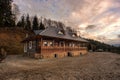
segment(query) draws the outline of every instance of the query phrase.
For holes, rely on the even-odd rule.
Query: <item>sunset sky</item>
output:
[[[14,0],[14,3],[18,5],[20,10],[21,14],[24,14],[29,13],[31,16],[36,15],[39,17],[41,17],[41,16],[55,20],[64,22],[67,26],[71,26],[71,27],[75,28],[81,32],[81,36],[94,39],[97,40],[107,43],[112,44],[120,44],[120,0]]]

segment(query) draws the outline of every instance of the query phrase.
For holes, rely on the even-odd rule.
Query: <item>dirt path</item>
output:
[[[0,80],[120,80],[120,55],[118,54],[103,52],[95,53],[90,53],[86,55],[77,57],[68,57],[60,59],[46,59],[38,60],[27,58],[20,56],[9,56],[5,61],[5,62],[0,64]]]

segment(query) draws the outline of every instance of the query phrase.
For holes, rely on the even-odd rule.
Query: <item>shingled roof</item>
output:
[[[44,30],[34,30],[34,32],[36,35],[45,36],[52,37],[65,39],[78,41],[87,42],[88,42],[88,41],[80,37],[75,36],[71,36],[73,35],[72,31],[71,33],[70,30],[66,28],[66,30],[61,29],[63,28],[53,27],[49,27]],[[64,31],[64,33],[62,34],[58,34],[59,31]]]

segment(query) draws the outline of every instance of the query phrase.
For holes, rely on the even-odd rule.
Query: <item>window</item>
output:
[[[75,47],[75,45],[72,41],[70,44],[69,42],[69,47]]]
[[[32,49],[32,41],[29,41],[29,49]]]
[[[57,31],[59,32],[57,33],[62,35],[64,33],[61,31]]]
[[[26,39],[28,36],[28,32],[26,35]]]
[[[51,45],[49,46],[53,46],[53,42],[48,43]]]
[[[87,44],[83,43],[83,47],[86,47],[86,45]]]
[[[69,47],[72,47],[72,45],[73,44],[69,43]]]
[[[59,42],[54,42],[54,46],[59,46]]]
[[[82,47],[82,43],[79,43],[79,47]]]
[[[78,34],[74,33],[73,32],[72,37],[77,37],[77,35]]]
[[[44,41],[46,42],[43,42],[43,46],[48,46],[48,42]]]
[[[64,42],[59,42],[59,46],[63,47],[64,46]]]
[[[27,43],[25,43],[24,46],[24,52],[27,52]]]
[[[69,47],[69,43],[66,43],[65,46]]]
[[[73,34],[72,37],[75,37],[75,34]]]
[[[75,44],[73,42],[72,47],[75,47]]]

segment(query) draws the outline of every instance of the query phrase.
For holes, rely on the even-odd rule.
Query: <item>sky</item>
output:
[[[61,21],[67,25],[67,26],[71,26],[71,27],[76,29],[76,30],[80,31],[81,36],[87,38],[94,39],[105,43],[112,44],[120,44],[120,0],[14,0],[14,3],[18,5],[20,10],[21,15],[22,14],[26,14],[28,13],[32,16],[36,15],[39,17],[43,16],[43,17],[52,19],[57,21]]]

